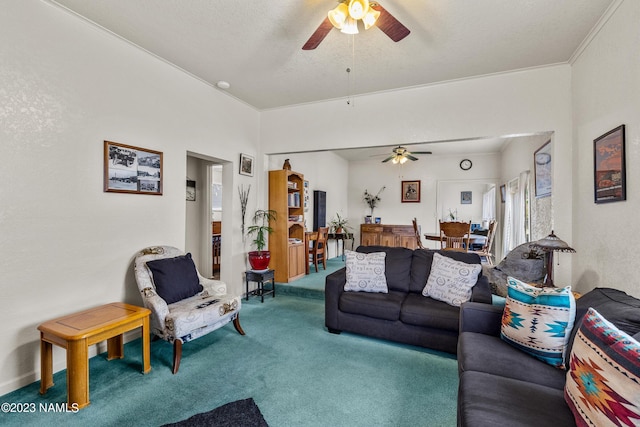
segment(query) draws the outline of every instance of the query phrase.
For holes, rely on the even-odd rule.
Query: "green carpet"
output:
[[[279,293],[307,298],[321,299],[324,300],[324,294],[325,280],[326,276],[345,266],[345,261],[338,257],[327,260],[327,267],[325,271],[320,264],[317,273],[313,265],[310,266],[310,274],[306,275],[299,279],[288,283],[276,283],[276,293]]]
[[[336,335],[328,333],[324,325],[324,305],[322,301],[279,294],[274,298],[242,300],[241,322],[247,336],[239,336],[231,324],[185,345],[179,374],[171,375],[172,346],[163,341],[153,342],[151,350],[152,371],[146,375],[141,374],[141,343],[139,339],[125,345],[125,359],[107,362],[105,353],[90,359],[90,391],[91,405],[77,413],[48,413],[39,411],[39,404],[66,402],[66,374],[64,370],[54,375],[55,386],[44,396],[39,396],[39,381],[1,397],[1,402],[34,403],[37,412],[0,414],[0,423],[4,426],[47,426],[57,424],[67,426],[157,426],[186,419],[195,414],[211,410],[227,403],[253,397],[269,426],[456,426],[457,364],[453,356],[415,347],[400,345],[346,333]]]

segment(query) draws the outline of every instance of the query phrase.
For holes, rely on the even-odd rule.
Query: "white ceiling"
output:
[[[232,84],[227,93],[259,110],[345,97],[349,94],[368,93],[429,84],[467,77],[568,62],[614,0],[380,0],[381,5],[411,30],[411,35],[396,44],[376,27],[349,37],[334,28],[316,50],[302,51],[302,46],[336,4],[336,0],[290,0],[262,1],[216,0],[50,0],[76,13],[211,84],[224,80]],[[347,75],[347,66],[354,70]]]

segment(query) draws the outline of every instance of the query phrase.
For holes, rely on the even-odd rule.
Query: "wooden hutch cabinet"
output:
[[[381,245],[379,246],[402,247],[413,249],[418,248],[415,233],[412,225],[396,225],[374,224],[361,224],[360,235],[360,245],[364,246]]]
[[[269,209],[276,211],[276,220],[270,222],[273,232],[269,237],[269,248],[271,255],[269,268],[275,270],[275,282],[287,283],[304,276],[307,257],[307,252],[304,246],[304,236],[305,232],[304,223],[304,175],[288,170],[274,170],[269,172]]]

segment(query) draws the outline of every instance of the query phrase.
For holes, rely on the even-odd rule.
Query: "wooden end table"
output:
[[[89,395],[88,347],[99,342],[107,340],[107,346],[108,360],[124,357],[123,333],[141,327],[142,331],[143,374],[150,371],[149,309],[117,302],[108,304],[48,321],[38,326],[41,337],[41,382],[40,393],[45,394],[48,389],[53,386],[52,349],[52,344],[65,348],[67,352],[67,383],[68,405],[75,403],[79,409],[90,404]]]

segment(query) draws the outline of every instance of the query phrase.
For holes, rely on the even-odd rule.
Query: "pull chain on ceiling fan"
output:
[[[353,34],[358,34],[358,21],[362,21],[365,31],[375,25],[396,43],[404,38],[411,32],[406,27],[381,6],[376,2],[369,2],[369,0],[341,0],[337,7],[329,11],[325,19],[311,36],[302,48],[304,50],[311,50],[316,48],[333,28],[338,28],[342,33]]]

